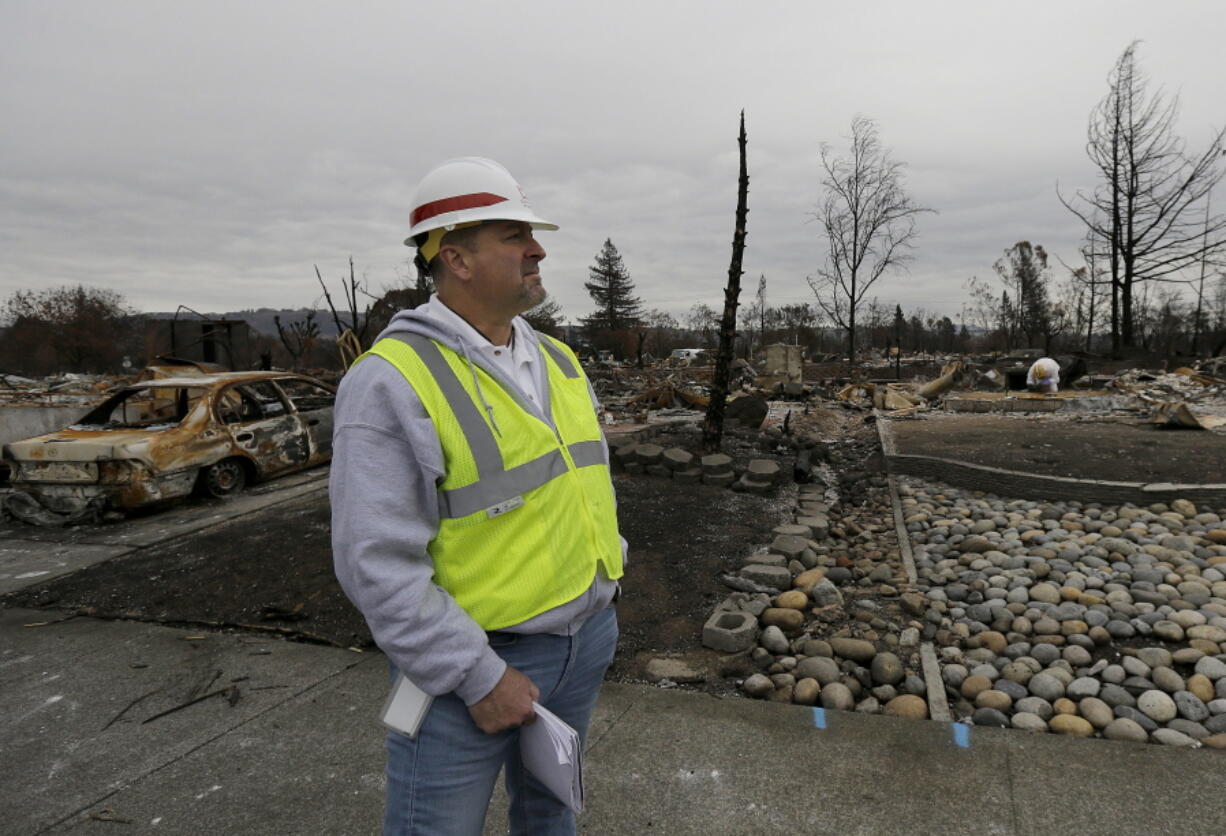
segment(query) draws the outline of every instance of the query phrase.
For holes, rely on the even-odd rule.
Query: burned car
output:
[[[4,445],[4,457],[11,468],[12,492],[5,497],[5,508],[21,520],[40,524],[72,522],[94,517],[107,509],[129,510],[198,492],[222,498],[242,490],[248,483],[326,462],[331,458],[332,412],[336,389],[314,378],[294,373],[252,371],[156,379],[124,387],[71,426],[60,431]]]

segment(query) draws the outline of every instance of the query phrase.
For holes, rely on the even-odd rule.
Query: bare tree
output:
[[[297,367],[303,362],[303,358],[309,358],[318,340],[320,332],[319,324],[314,320],[316,313],[313,309],[306,312],[305,319],[290,322],[287,327],[282,325],[279,314],[274,316],[274,323],[283,346],[290,356],[292,366]]]
[[[849,155],[845,157],[835,156],[830,146],[824,142],[821,147],[824,199],[813,216],[822,224],[828,247],[824,266],[808,280],[821,308],[836,326],[846,331],[848,363],[855,364],[855,334],[857,310],[869,290],[888,269],[901,266],[910,258],[908,252],[916,235],[916,215],[931,210],[915,205],[903,188],[903,163],[894,161],[880,143],[875,122],[858,115],[852,120]]]
[[[362,281],[356,279],[354,261],[351,255],[349,261],[349,278],[342,277],[342,292],[345,298],[348,316],[347,323],[338,312],[317,265],[314,268],[336,327],[339,340],[347,332],[351,333],[361,349],[368,348],[366,336],[370,320],[371,306],[369,301],[359,313],[358,295],[361,294],[371,299],[375,298],[362,286]]]
[[[707,303],[694,303],[686,315],[686,327],[697,335],[702,341],[704,348],[710,348],[713,344],[715,331],[719,323],[718,315]]]
[[[1196,307],[1193,322],[1193,332],[1191,344],[1191,352],[1194,356],[1199,353],[1200,345],[1200,339],[1205,327],[1205,314],[1204,310],[1205,292],[1205,284],[1209,259],[1207,240],[1209,231],[1211,200],[1211,193],[1207,193],[1205,199],[1204,224],[1202,240],[1203,244],[1199,267],[1199,273],[1196,291]]]
[[[674,347],[680,347],[678,335],[680,324],[671,314],[655,309],[650,309],[643,315],[642,322],[646,332],[645,342],[648,348],[656,357],[666,357]]]
[[[760,277],[755,296],[755,301],[741,310],[741,325],[744,336],[745,359],[752,359],[755,349],[760,348],[764,340],[767,310],[766,301],[766,281],[763,273]]]
[[[1086,225],[1110,259],[1113,352],[1135,344],[1134,294],[1139,283],[1187,281],[1180,273],[1204,258],[1226,250],[1226,215],[1207,216],[1202,224],[1200,208],[1225,172],[1219,162],[1226,149],[1226,129],[1216,131],[1202,154],[1187,154],[1185,141],[1174,133],[1179,101],[1177,96],[1168,98],[1161,90],[1151,93],[1136,61],[1137,41],[1126,48],[1108,76],[1109,91],[1091,115],[1086,149],[1100,183],[1090,194],[1078,191],[1068,200],[1057,191],[1062,203]]]

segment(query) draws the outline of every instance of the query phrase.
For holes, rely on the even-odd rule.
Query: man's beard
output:
[[[541,283],[536,285],[525,286],[520,294],[521,302],[524,311],[534,308],[544,302],[547,296],[547,292]]]

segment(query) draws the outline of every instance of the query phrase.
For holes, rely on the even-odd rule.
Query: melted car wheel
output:
[[[204,492],[211,496],[218,498],[228,497],[241,491],[245,486],[247,479],[245,467],[239,459],[229,458],[215,463],[203,469],[200,478],[200,483]]]

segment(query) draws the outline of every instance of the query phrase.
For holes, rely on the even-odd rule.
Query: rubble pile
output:
[[[46,378],[34,379],[13,375],[0,374],[0,405],[72,405],[95,402],[112,389],[128,383],[132,378],[128,376],[117,377],[113,376],[74,374],[70,373]]]
[[[1119,373],[1110,385],[1115,388],[1151,401],[1178,401],[1193,402],[1226,407],[1226,380],[1197,372],[1189,368],[1182,368],[1171,372],[1163,373],[1132,369]]]

